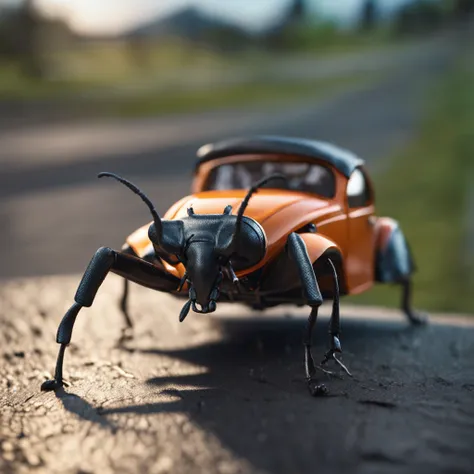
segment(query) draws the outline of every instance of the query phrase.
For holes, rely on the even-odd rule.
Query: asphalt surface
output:
[[[325,379],[332,396],[315,399],[310,396],[304,384],[301,336],[307,311],[287,307],[257,315],[237,306],[219,305],[216,317],[190,314],[183,325],[177,322],[181,301],[132,285],[131,310],[136,323],[135,338],[120,348],[117,343],[123,323],[117,308],[121,285],[118,276],[107,277],[92,308],[80,313],[64,365],[69,386],[56,394],[39,392],[41,382],[52,375],[57,348],[53,337],[62,316],[71,303],[81,274],[95,250],[102,245],[120,247],[126,234],[150,219],[145,207],[137,198],[115,183],[95,181],[97,171],[112,170],[133,179],[153,198],[161,212],[188,191],[196,148],[207,141],[241,133],[278,133],[331,140],[362,155],[375,173],[388,167],[390,157],[411,138],[421,116],[424,93],[453,59],[449,44],[436,48],[428,48],[415,60],[395,64],[390,74],[369,87],[355,88],[321,103],[296,104],[292,109],[208,114],[183,120],[182,138],[162,131],[159,120],[129,123],[131,130],[149,129],[142,138],[148,145],[132,153],[121,138],[125,133],[134,144],[137,136],[122,125],[108,125],[109,140],[89,143],[83,134],[65,161],[59,160],[61,147],[48,154],[47,142],[30,141],[35,131],[20,131],[24,140],[11,140],[1,149],[0,200],[0,372],[0,473],[95,473],[168,472],[243,473],[472,473],[474,469],[474,326],[471,319],[451,316],[433,318],[429,327],[411,328],[399,313],[379,308],[342,307],[344,360],[355,377]],[[325,351],[327,316],[317,325],[314,355],[319,359]],[[70,142],[77,132],[58,128],[46,139]],[[47,273],[61,276],[35,277]]]

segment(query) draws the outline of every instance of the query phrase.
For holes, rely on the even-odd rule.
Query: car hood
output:
[[[298,229],[311,222],[317,222],[341,211],[340,207],[332,200],[321,198],[304,193],[289,191],[279,191],[267,189],[263,189],[254,194],[250,200],[245,212],[245,215],[254,219],[264,228],[267,238],[267,245],[273,245],[286,238],[287,234]],[[164,217],[166,219],[179,219],[187,215],[187,209],[192,207],[196,214],[222,214],[226,205],[231,205],[233,209],[233,214],[236,214],[241,203],[246,194],[246,190],[234,190],[232,191],[208,191],[194,194],[184,198],[171,207]]]

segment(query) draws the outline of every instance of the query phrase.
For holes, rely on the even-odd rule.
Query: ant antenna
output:
[[[153,217],[153,218],[157,232],[160,236],[162,227],[161,219],[154,206],[150,199],[135,185],[129,181],[113,173],[109,172],[102,172],[98,174],[98,178],[107,177],[112,177],[126,186],[130,189],[142,199],[148,207]]]
[[[263,178],[250,187],[240,206],[237,214],[237,218],[234,232],[231,243],[231,248],[235,242],[240,232],[241,224],[244,212],[247,207],[251,197],[257,190],[268,182],[272,180],[280,179],[281,180],[288,181],[288,177],[280,173],[276,173]]]

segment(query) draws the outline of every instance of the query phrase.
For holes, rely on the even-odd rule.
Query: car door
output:
[[[358,168],[350,175],[347,185],[346,195],[346,200],[348,220],[348,252],[346,258],[346,268],[347,280],[350,293],[359,293],[371,287],[374,280],[374,245],[375,241],[373,193],[370,185],[362,168]]]

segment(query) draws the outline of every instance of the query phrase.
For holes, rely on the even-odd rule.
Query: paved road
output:
[[[428,43],[425,49],[402,60],[398,55],[386,75],[375,84],[354,88],[322,102],[298,104],[283,110],[273,109],[208,113],[169,120],[171,125],[162,119],[106,124],[95,124],[72,128],[68,126],[18,132],[0,135],[0,161],[2,172],[0,176],[0,277],[65,273],[82,271],[96,249],[103,245],[120,247],[126,235],[149,219],[146,209],[134,196],[114,183],[97,181],[95,175],[102,170],[115,171],[136,181],[155,201],[159,210],[164,211],[177,199],[188,193],[197,148],[208,141],[235,135],[262,133],[284,134],[328,140],[350,149],[366,158],[372,170],[382,169],[392,155],[409,140],[420,118],[424,93],[447,66],[453,56],[450,42]]]
[[[354,378],[326,380],[333,396],[322,399],[311,398],[303,382],[301,334],[306,312],[277,310],[258,318],[239,308],[219,306],[218,316],[189,315],[183,324],[178,323],[179,304],[169,297],[133,286],[132,306],[138,336],[123,349],[115,347],[122,323],[116,305],[121,285],[118,277],[107,278],[92,308],[80,314],[66,359],[65,373],[72,385],[59,394],[39,392],[39,386],[53,368],[57,346],[53,341],[57,323],[74,293],[78,276],[35,279],[4,284],[0,289],[0,473],[190,473],[243,473],[472,474],[474,466],[474,320],[452,317],[435,319],[430,327],[411,329],[398,313],[378,309],[342,308],[344,360],[354,374]],[[315,354],[320,358],[324,350],[327,318],[318,323]]]

